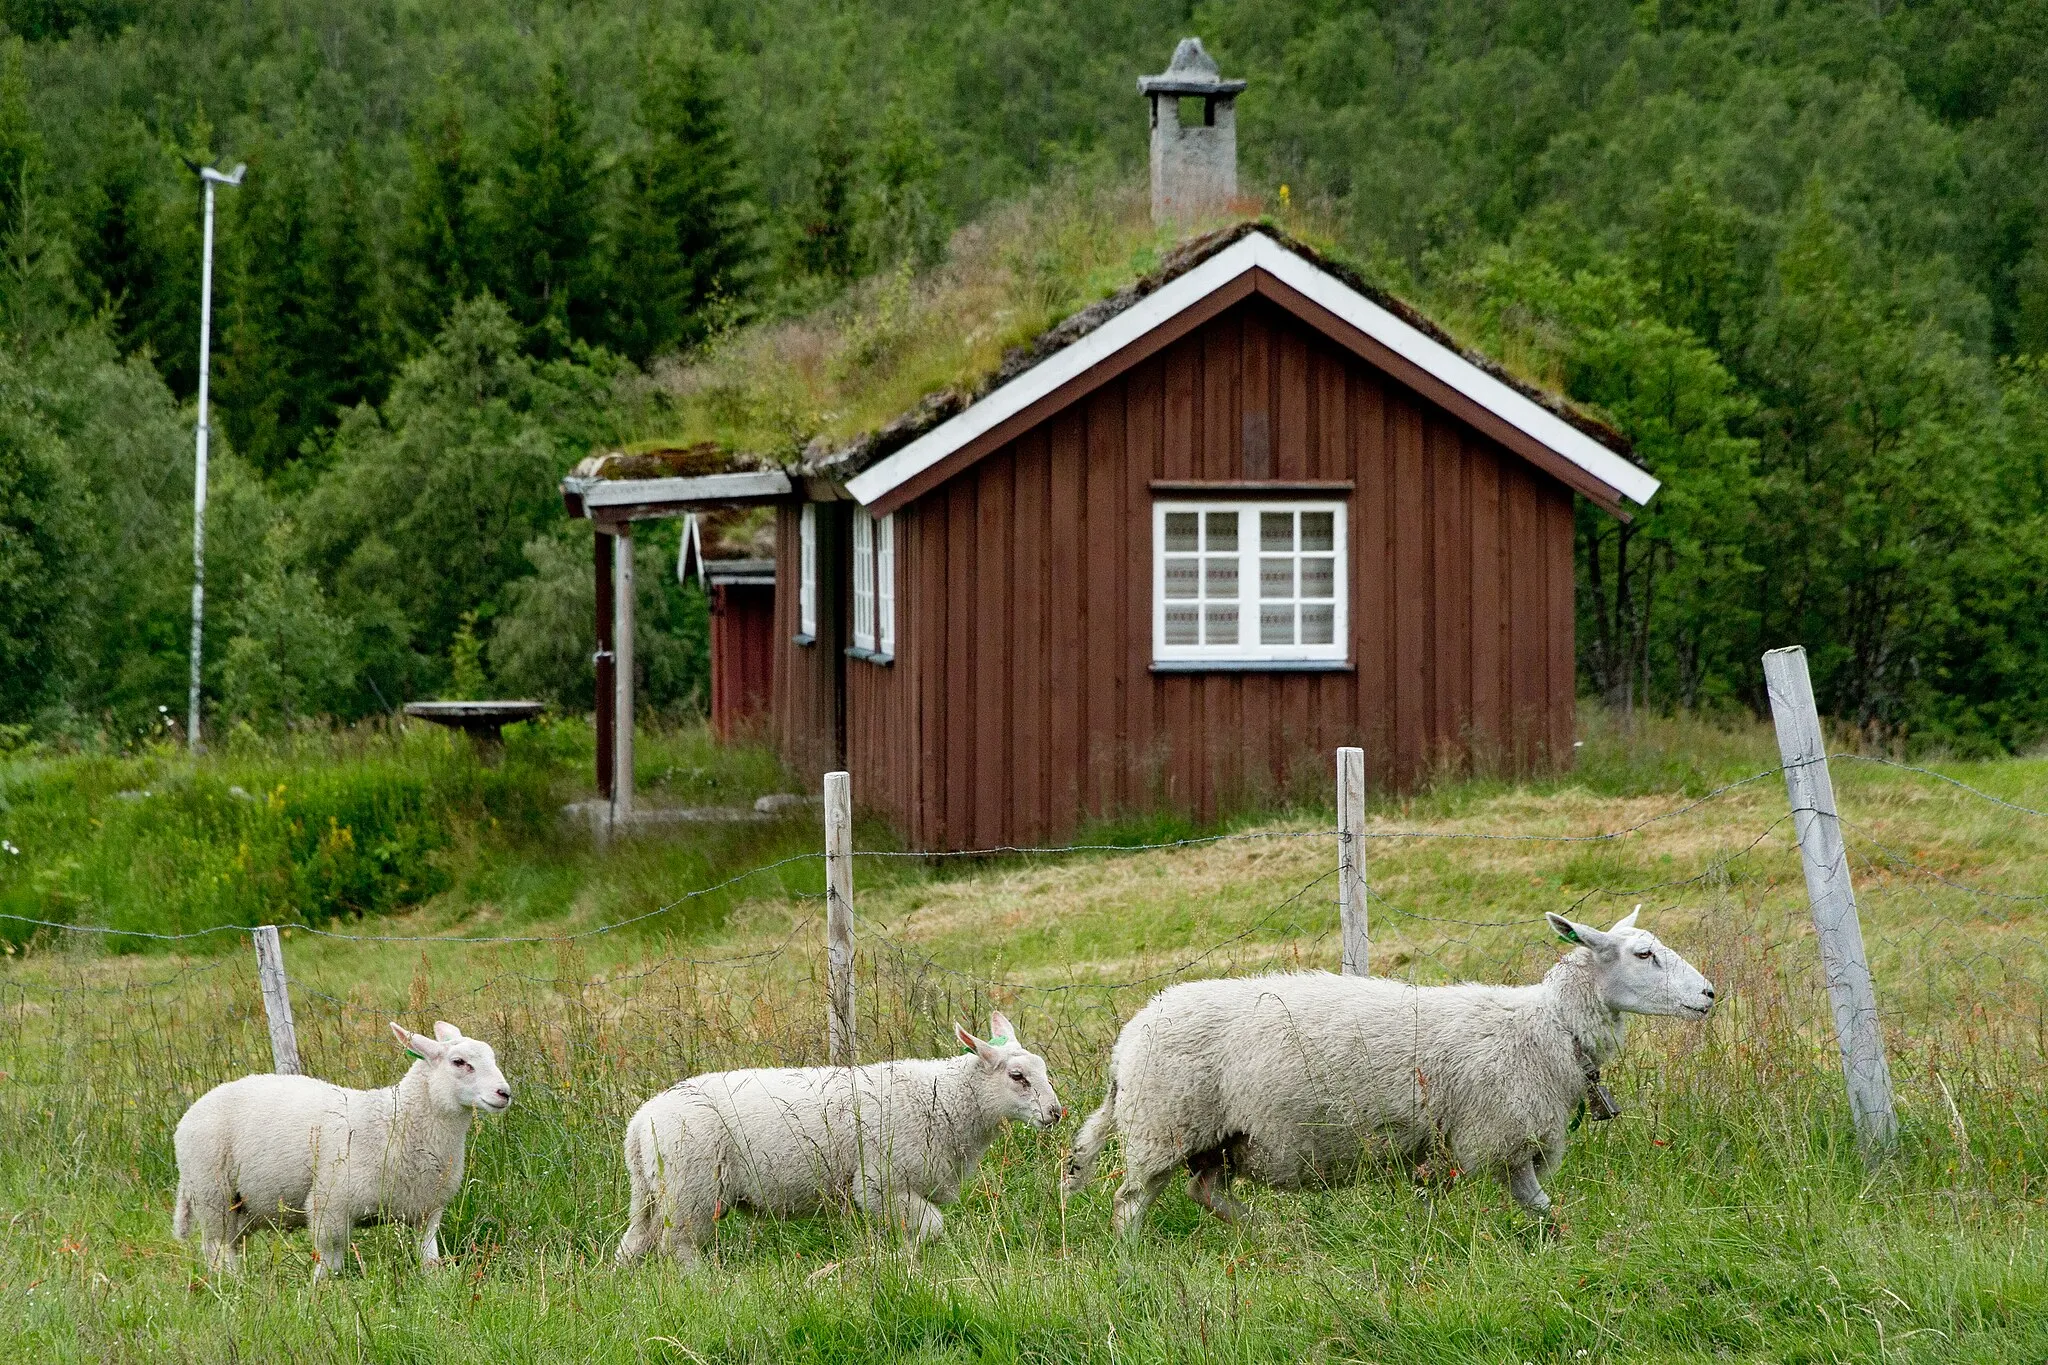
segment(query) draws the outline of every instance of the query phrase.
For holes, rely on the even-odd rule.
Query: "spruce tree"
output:
[[[561,354],[571,339],[591,339],[598,330],[597,264],[601,176],[584,114],[558,60],[514,122],[513,138],[497,174],[496,260],[499,291],[511,314],[526,331],[528,349],[543,356]]]
[[[753,207],[742,185],[736,153],[710,69],[696,53],[674,53],[651,71],[639,100],[637,126],[642,141],[628,161],[613,234],[606,333],[611,344],[641,365],[656,354],[699,342],[718,323],[721,311],[730,317],[748,286],[756,254]]]
[[[460,104],[450,97],[425,128],[409,140],[412,180],[394,245],[395,314],[415,351],[432,342],[456,305],[485,286],[488,250],[478,212],[478,192],[482,179]]]
[[[857,234],[859,222],[855,193],[857,174],[856,155],[836,110],[828,110],[821,120],[815,143],[815,165],[810,206],[795,250],[800,264],[812,275],[838,284],[852,280],[859,272],[862,261]]]

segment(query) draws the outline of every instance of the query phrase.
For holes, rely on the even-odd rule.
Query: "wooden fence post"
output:
[[[634,803],[635,671],[635,616],[636,600],[633,527],[629,521],[618,524],[614,538],[614,624],[612,645],[614,677],[613,753],[610,822],[614,832],[622,835],[632,815]]]
[[[832,1065],[855,1065],[854,957],[851,860],[852,812],[849,773],[832,771],[824,776],[823,798],[826,844],[826,928],[828,963],[828,1055]]]
[[[1763,662],[1791,810],[1801,850],[1804,871],[1853,1119],[1866,1154],[1873,1155],[1891,1144],[1897,1132],[1892,1087],[1860,924],[1805,652],[1799,645],[1766,652]]]
[[[258,962],[259,980],[265,1008],[273,1053],[274,1071],[279,1074],[295,1075],[303,1074],[298,1048],[278,930],[275,926],[266,925],[252,930],[252,938]]]
[[[1339,871],[1339,901],[1343,975],[1368,976],[1369,921],[1365,847],[1365,777],[1363,748],[1356,747],[1339,747],[1336,762]]]

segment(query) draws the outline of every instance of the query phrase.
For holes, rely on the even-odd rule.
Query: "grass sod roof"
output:
[[[956,235],[943,262],[922,276],[903,271],[864,283],[839,301],[805,317],[742,329],[695,360],[656,371],[676,431],[586,459],[574,471],[577,477],[636,480],[775,468],[837,484],[852,478],[1255,231],[1266,235],[1624,458],[1634,459],[1627,438],[1593,413],[1461,341],[1427,315],[1373,282],[1334,246],[1310,244],[1295,226],[1253,216],[1181,240],[1141,218],[1142,205],[1086,200],[1053,208],[1041,201],[1015,206]]]

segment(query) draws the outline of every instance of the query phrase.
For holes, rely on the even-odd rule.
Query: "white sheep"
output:
[[[422,1265],[430,1268],[439,1262],[438,1227],[444,1208],[462,1184],[466,1140],[474,1110],[502,1114],[511,1104],[511,1092],[488,1044],[464,1037],[453,1024],[437,1023],[433,1040],[391,1023],[397,1043],[418,1059],[395,1086],[372,1090],[349,1089],[305,1076],[261,1074],[222,1084],[192,1103],[174,1133],[180,1179],[174,1214],[173,1235],[185,1240],[197,1226],[208,1266],[232,1271],[241,1239],[256,1226],[310,1227],[316,1255],[315,1279],[331,1273],[345,1261],[351,1227],[374,1222],[405,1222],[419,1228]]]
[[[1635,923],[1633,911],[1606,932],[1549,914],[1553,929],[1577,946],[1535,986],[1466,985],[1419,987],[1387,979],[1307,973],[1185,983],[1162,992],[1126,1024],[1114,1046],[1106,1098],[1080,1131],[1062,1183],[1068,1195],[1084,1187],[1111,1131],[1122,1132],[1125,1176],[1115,1200],[1113,1226],[1132,1234],[1176,1167],[1187,1165],[1191,1198],[1228,1222],[1244,1214],[1226,1190],[1236,1174],[1281,1188],[1345,1182],[1375,1149],[1412,1164],[1439,1149],[1460,1169],[1497,1174],[1527,1212],[1544,1216],[1551,1204],[1540,1183],[1560,1162],[1574,1112],[1622,1046],[1627,1013],[1704,1018],[1714,1004],[1714,988],[1693,966]]]
[[[912,1248],[941,1232],[944,1220],[935,1205],[950,1203],[1006,1121],[1053,1127],[1065,1113],[1049,1082],[1043,1059],[1025,1048],[1001,1012],[992,1014],[989,1042],[955,1026],[968,1055],[939,1060],[903,1060],[862,1066],[743,1070],[694,1076],[648,1101],[630,1120],[623,1148],[631,1186],[630,1225],[616,1252],[622,1265],[656,1248],[691,1264],[711,1240],[717,1218],[735,1207],[786,1218],[850,1205],[897,1227]]]

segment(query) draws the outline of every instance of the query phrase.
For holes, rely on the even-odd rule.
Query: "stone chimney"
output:
[[[1224,80],[1198,38],[1184,38],[1179,44],[1165,73],[1138,78],[1138,89],[1149,98],[1151,109],[1151,204],[1154,223],[1187,225],[1224,212],[1237,191],[1234,99],[1248,84],[1242,80]]]

